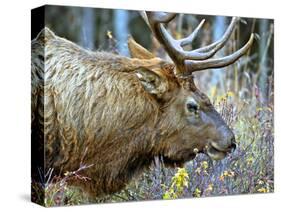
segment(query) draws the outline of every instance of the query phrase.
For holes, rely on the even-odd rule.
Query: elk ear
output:
[[[132,58],[145,59],[151,59],[156,57],[150,52],[139,44],[131,37],[129,37],[128,42],[128,47]]]
[[[56,35],[48,28],[46,27],[44,28],[40,31],[35,39],[36,40],[39,42],[45,43],[49,40],[54,39],[56,39]]]
[[[164,93],[168,90],[168,84],[165,78],[157,73],[149,69],[144,67],[141,67],[136,70],[136,74],[144,88],[148,93],[155,95],[159,98],[161,98]]]

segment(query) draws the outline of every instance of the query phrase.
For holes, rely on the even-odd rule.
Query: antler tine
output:
[[[185,52],[183,48],[183,46],[190,44],[195,38],[197,36],[200,29],[204,23],[204,20],[200,23],[191,35],[186,38],[177,40],[172,37],[164,27],[161,23],[167,23],[169,22],[176,17],[175,13],[153,12],[146,12],[148,22],[149,22],[150,27],[158,41],[162,44],[166,51],[177,66],[179,70],[184,73],[184,68]]]
[[[170,57],[174,62],[177,67],[176,75],[189,75],[196,71],[212,68],[218,68],[226,66],[233,63],[246,53],[252,44],[254,39],[254,35],[252,34],[249,40],[242,48],[230,55],[222,58],[216,59],[208,59],[211,57],[218,51],[222,48],[229,39],[232,33],[239,18],[233,17],[230,24],[222,37],[217,41],[207,46],[199,48],[195,50],[190,51],[186,51],[182,48],[186,45],[190,44],[198,34],[199,30],[204,25],[204,20],[197,26],[193,33],[186,38],[177,40],[172,37],[163,26],[163,23],[167,23],[174,19],[176,15],[175,13],[168,14],[161,12],[146,12],[147,16],[147,20],[154,34],[157,39],[163,46]]]
[[[179,68],[179,69],[184,70],[184,64],[180,53],[182,49],[182,48],[179,41],[174,39],[163,26],[162,23],[167,23],[173,19],[174,17],[175,19],[176,14],[172,13],[173,14],[169,14],[161,12],[146,12],[148,21],[151,29],[153,31],[154,35],[157,39],[163,46],[171,58]]]
[[[207,52],[213,49],[218,46],[219,46],[223,47],[226,42],[227,42],[231,35],[234,29],[236,24],[239,20],[239,18],[237,17],[233,17],[230,24],[229,25],[223,36],[217,41],[207,46],[199,48],[192,51],[203,53],[203,52]]]
[[[203,60],[207,59],[211,57],[218,51],[223,47],[230,37],[235,27],[235,25],[239,18],[233,17],[231,22],[229,26],[224,34],[221,39],[220,39],[216,42],[209,45],[205,47],[200,48],[192,51],[187,52],[183,52],[184,57],[185,59],[196,60]]]
[[[145,12],[148,14],[149,20],[150,25],[162,23],[167,23],[169,22],[176,17],[177,14],[176,13],[172,13],[156,12],[158,13],[152,12]],[[198,34],[203,25],[205,21],[205,19],[203,19],[200,23],[195,29],[188,37],[181,39],[177,40],[171,37],[169,33],[167,32],[165,28],[163,28],[163,30],[170,38],[171,39],[179,45],[183,47],[192,43]]]
[[[239,19],[237,17],[233,17],[231,22],[224,34],[218,41],[207,46],[199,48],[189,52],[186,52],[185,57],[186,59],[197,60],[202,60],[207,59],[211,57],[222,48],[229,39],[234,29],[236,24]]]
[[[150,21],[150,24],[157,23],[167,23],[169,22],[176,17],[177,14],[176,13],[172,13],[156,12],[146,12]]]
[[[188,37],[178,40],[179,41],[181,46],[183,47],[192,43],[197,36],[200,30],[205,22],[205,19],[203,19],[200,23],[195,29]]]
[[[251,46],[253,42],[254,38],[254,34],[252,33],[250,38],[246,44],[241,48],[232,54],[225,57],[220,58],[216,59],[210,59],[202,61],[198,61],[188,60],[185,61],[185,65],[187,72],[187,74],[189,74],[193,72],[207,69],[214,68],[219,68],[227,66],[233,63],[246,53]]]

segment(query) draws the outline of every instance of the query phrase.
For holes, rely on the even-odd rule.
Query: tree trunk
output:
[[[80,33],[80,42],[82,46],[88,49],[93,50],[95,46],[94,47],[95,35],[95,21],[94,10],[91,8],[83,8],[82,13],[82,21]]]
[[[117,42],[117,44],[118,52],[122,55],[127,56],[129,55],[127,45],[128,32],[129,16],[128,11],[124,10],[114,10],[114,30]]]
[[[261,94],[262,94],[261,99],[263,102],[267,102],[267,96],[268,84],[267,80],[268,74],[268,60],[267,62],[268,53],[267,42],[269,38],[269,36],[271,36],[269,32],[269,21],[266,19],[261,19],[259,29],[259,33],[261,36],[261,38],[259,42],[259,62],[260,60],[259,69],[259,82],[258,82]]]
[[[215,20],[213,26],[214,26],[213,33],[213,42],[214,42],[220,39],[224,33],[226,29],[226,17],[222,16],[215,16]],[[212,85],[220,85],[221,88],[224,93],[225,91],[225,86],[224,81],[225,73],[224,68],[220,68],[220,70],[212,70],[212,77],[211,82],[212,80]],[[219,56],[223,56],[224,55],[224,51],[222,50],[221,50],[215,55]]]

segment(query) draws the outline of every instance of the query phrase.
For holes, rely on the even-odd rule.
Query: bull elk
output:
[[[128,44],[132,58],[125,57],[105,52],[92,52],[56,35],[47,28],[43,29],[32,42],[32,142],[35,147],[42,140],[44,146],[45,164],[45,171],[53,167],[55,175],[60,175],[66,172],[77,170],[83,164],[90,165],[87,169],[83,169],[80,174],[91,179],[87,181],[75,180],[69,182],[73,185],[80,187],[94,197],[119,191],[137,174],[141,172],[150,165],[155,156],[161,156],[165,164],[171,166],[181,166],[187,161],[193,160],[197,153],[205,153],[215,160],[222,159],[235,148],[235,136],[211,103],[208,97],[196,88],[194,83],[193,72],[207,69],[227,66],[233,63],[246,53],[253,42],[253,34],[245,45],[239,50],[228,56],[217,59],[209,59],[226,44],[239,18],[233,18],[229,26],[221,39],[214,43],[191,51],[185,51],[184,47],[192,43],[204,21],[201,22],[191,35],[183,39],[175,40],[163,26],[173,20],[177,14],[171,14],[159,12],[146,12],[144,18],[149,25],[154,35],[170,57],[173,63],[157,57],[130,38]],[[33,167],[39,166],[35,160]]]

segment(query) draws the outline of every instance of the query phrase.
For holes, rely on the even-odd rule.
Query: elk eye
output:
[[[190,102],[189,104],[188,102],[186,106],[188,111],[193,113],[197,113],[199,108],[197,104],[193,102]]]

